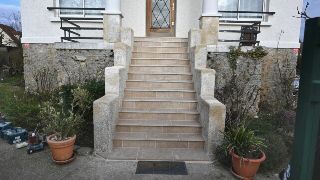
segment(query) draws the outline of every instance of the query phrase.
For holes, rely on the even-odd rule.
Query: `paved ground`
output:
[[[176,176],[168,175],[135,175],[136,166],[137,162],[133,161],[126,162],[124,161],[108,161],[101,157],[90,155],[78,155],[74,161],[67,165],[57,165],[52,162],[50,158],[50,151],[47,149],[44,151],[28,155],[25,148],[23,149],[15,149],[15,145],[9,145],[0,139],[0,180],[18,180],[22,179],[27,180],[42,180],[49,179],[47,180],[55,179],[53,180],[66,179],[85,180],[89,179],[96,180],[104,179],[111,180],[115,179],[118,180],[143,180],[158,179],[173,180],[177,179],[204,180],[208,179],[213,180],[219,179],[226,180],[232,180],[234,179],[226,169],[224,169],[215,163],[187,163],[188,175],[187,176],[183,175]],[[257,180],[278,179],[274,176],[260,175],[256,177]]]

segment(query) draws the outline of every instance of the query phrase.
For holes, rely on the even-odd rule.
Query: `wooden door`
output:
[[[147,11],[146,15],[147,23],[146,31],[148,36],[175,36],[175,13],[176,7],[175,9],[176,4],[175,1],[177,0],[147,0]]]

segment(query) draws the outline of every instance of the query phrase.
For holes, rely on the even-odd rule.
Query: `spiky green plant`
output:
[[[254,131],[248,128],[244,125],[240,125],[240,126],[234,128],[230,128],[228,129],[223,133],[224,137],[223,141],[222,146],[225,151],[225,153],[229,153],[230,150],[233,150],[235,154],[236,154],[242,158],[254,158],[252,159],[259,158],[261,155],[261,150],[262,150],[267,147],[266,146],[263,138],[257,137],[254,132]]]

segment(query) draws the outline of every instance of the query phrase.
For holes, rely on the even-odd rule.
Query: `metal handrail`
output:
[[[276,13],[274,12],[268,12],[254,11],[227,11],[221,10],[220,12],[220,10],[217,12],[222,13],[245,13],[258,14],[262,14],[273,15]]]
[[[50,11],[51,10],[57,10],[55,9],[62,10],[105,10],[105,8],[82,8],[68,7],[48,7],[46,8]]]

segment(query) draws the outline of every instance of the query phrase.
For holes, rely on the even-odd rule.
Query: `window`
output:
[[[105,7],[105,0],[59,0],[59,7],[64,7],[81,8],[101,8]],[[78,16],[97,15],[101,15],[100,10],[70,10],[66,9],[64,10],[60,10],[60,15],[69,15]]]
[[[222,11],[248,11],[263,12],[265,8],[265,0],[220,0],[218,1],[219,5],[219,10]],[[258,13],[222,13],[222,18],[239,19],[262,19],[263,17],[263,15]]]

